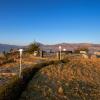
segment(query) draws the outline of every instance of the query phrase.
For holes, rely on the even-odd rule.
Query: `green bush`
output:
[[[31,43],[28,48],[27,52],[32,53],[35,51],[38,51],[39,53],[40,49],[40,44],[36,42],[32,43]]]

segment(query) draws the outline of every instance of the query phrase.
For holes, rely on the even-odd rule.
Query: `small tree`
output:
[[[28,52],[31,53],[35,52],[33,51],[38,51],[39,53],[40,49],[40,44],[36,42],[34,42],[30,44],[28,48]]]

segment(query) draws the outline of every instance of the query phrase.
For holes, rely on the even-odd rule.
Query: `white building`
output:
[[[87,54],[87,52],[85,51],[80,51],[80,54]]]
[[[100,51],[96,51],[95,53],[94,51],[94,54],[100,56]]]

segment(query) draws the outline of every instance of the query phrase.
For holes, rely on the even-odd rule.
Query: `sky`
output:
[[[48,44],[65,43],[100,43],[100,0],[0,0],[0,43],[7,44],[22,45],[26,45],[34,41],[40,42],[44,44]]]

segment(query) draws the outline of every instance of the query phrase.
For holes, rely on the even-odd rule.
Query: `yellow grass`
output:
[[[33,79],[30,83],[26,90],[23,94],[20,100],[35,100],[39,99],[50,100],[100,100],[100,59],[85,59],[79,56],[74,56],[72,57],[68,57],[63,61],[67,63],[64,63],[54,64],[46,67],[46,68],[41,69],[33,78]]]

